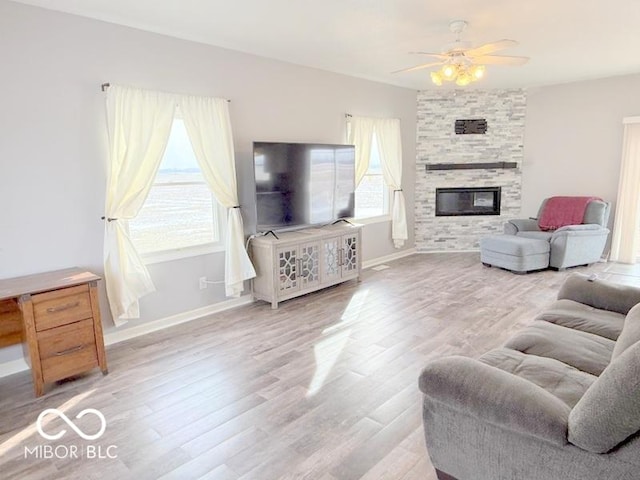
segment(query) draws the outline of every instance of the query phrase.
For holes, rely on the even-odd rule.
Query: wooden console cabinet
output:
[[[0,347],[22,342],[25,348],[25,356],[30,364],[36,397],[44,394],[44,385],[59,380],[99,367],[104,374],[108,373],[97,293],[97,282],[101,278],[92,273],[75,268],[10,279],[0,280]]]
[[[253,294],[255,298],[271,302],[272,308],[276,309],[279,302],[312,292],[345,281],[359,278],[361,271],[361,226],[342,223],[320,228],[312,228],[290,232],[277,233],[278,239],[270,234],[252,239],[250,246],[250,253],[257,275],[253,280]]]

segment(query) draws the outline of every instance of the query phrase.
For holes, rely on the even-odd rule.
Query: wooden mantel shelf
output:
[[[459,170],[482,169],[514,169],[518,166],[517,162],[487,162],[483,163],[446,163],[426,164],[426,171],[447,170]]]

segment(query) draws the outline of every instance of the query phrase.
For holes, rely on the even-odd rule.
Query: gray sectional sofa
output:
[[[423,416],[427,449],[440,480],[640,480],[640,289],[573,274],[566,281],[559,292],[557,301],[538,315],[532,324],[513,337],[502,347],[489,352],[477,359],[454,356],[431,361],[422,372],[418,383],[423,393]]]

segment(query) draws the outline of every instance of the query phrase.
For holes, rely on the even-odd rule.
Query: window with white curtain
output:
[[[390,199],[389,189],[384,180],[376,135],[373,135],[368,169],[357,188],[355,194],[355,218],[360,219],[365,219],[389,215],[389,209]]]
[[[147,263],[224,250],[224,235],[225,215],[224,210],[215,199],[205,181],[190,143],[183,120],[177,115],[173,122],[166,150],[148,196],[137,217],[129,222],[129,234],[137,250]]]

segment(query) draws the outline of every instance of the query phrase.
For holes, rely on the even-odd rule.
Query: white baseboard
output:
[[[170,327],[205,317],[216,313],[252,303],[253,299],[252,295],[244,295],[238,298],[227,300],[203,307],[145,323],[132,327],[120,330],[116,329],[105,333],[105,345],[111,345]]]
[[[416,249],[414,247],[409,249],[403,250],[392,254],[380,257],[370,260],[363,262],[362,267],[364,269],[366,269],[388,262],[402,258],[412,255],[416,253]]]
[[[24,371],[29,369],[29,366],[23,358],[18,359],[6,362],[0,364],[0,378]]]
[[[480,248],[476,249],[456,250],[418,250],[414,253],[420,254],[445,253],[476,253],[480,252]]]
[[[111,345],[157,331],[227,310],[252,303],[253,299],[252,295],[244,295],[236,299],[225,300],[221,302],[153,321],[146,322],[142,324],[120,330],[116,329],[106,332],[104,337],[105,345]],[[30,369],[24,359],[16,359],[11,361],[0,363],[0,378]]]

